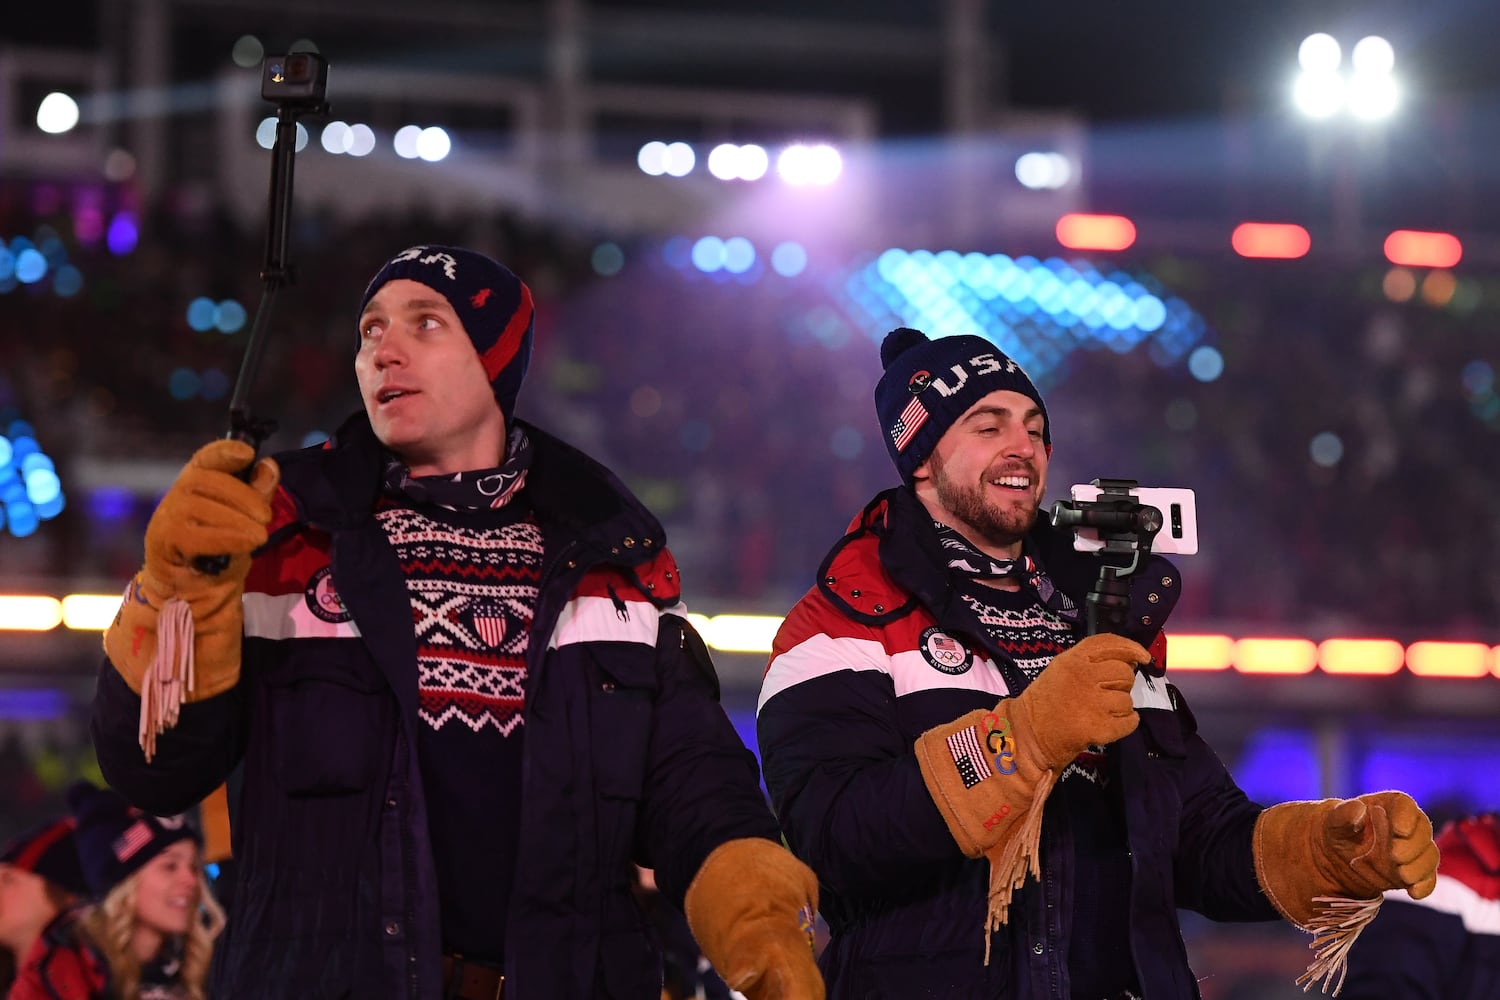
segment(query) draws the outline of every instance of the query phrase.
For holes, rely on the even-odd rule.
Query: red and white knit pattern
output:
[[[376,514],[398,556],[411,600],[418,661],[419,716],[436,731],[455,719],[477,733],[489,725],[506,737],[523,723],[524,688],[529,630],[536,610],[543,551],[542,534],[530,519],[491,529],[460,528],[435,520],[412,508],[390,507]]]
[[[1074,644],[1071,626],[1044,606],[1034,603],[1020,610],[999,607],[970,594],[961,594],[995,642],[1032,681],[1059,652]],[[1082,779],[1097,785],[1108,784],[1103,746],[1091,746],[1067,766],[1059,777],[1059,781]]]

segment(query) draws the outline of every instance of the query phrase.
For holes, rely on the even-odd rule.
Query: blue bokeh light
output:
[[[1224,368],[1224,361],[1220,352],[1213,347],[1205,345],[1197,348],[1190,354],[1188,362],[1189,371],[1194,378],[1201,382],[1213,382],[1222,375]]]
[[[191,329],[198,332],[205,332],[213,328],[217,320],[218,308],[212,299],[201,296],[190,301],[187,311],[187,322]]]
[[[705,273],[710,273],[720,270],[725,266],[726,258],[726,249],[724,241],[714,236],[706,236],[701,238],[693,244],[691,254],[692,263],[699,270]]]
[[[777,273],[785,277],[794,277],[800,274],[806,269],[808,262],[808,254],[804,247],[796,242],[788,241],[777,245],[773,250],[771,256],[771,267]]]
[[[16,256],[14,267],[14,273],[17,280],[23,284],[30,284],[40,281],[46,274],[48,267],[48,263],[45,257],[38,251],[32,248],[27,248],[19,252]]]
[[[735,236],[723,242],[723,268],[733,274],[743,274],[749,271],[756,261],[756,252],[753,245],[749,240],[743,237]]]
[[[239,331],[245,324],[247,317],[245,308],[236,300],[228,299],[218,303],[214,325],[223,334],[230,335]]]
[[[169,377],[168,388],[173,399],[180,400],[189,400],[198,394],[201,384],[201,379],[197,372],[187,368],[178,368],[173,371]]]
[[[75,295],[82,289],[83,281],[81,272],[75,267],[69,264],[65,264],[56,270],[53,280],[53,292],[60,297],[69,298]]]

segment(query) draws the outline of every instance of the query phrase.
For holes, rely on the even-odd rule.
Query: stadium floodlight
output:
[[[51,134],[61,134],[69,131],[77,125],[80,115],[77,103],[71,96],[60,92],[53,92],[46,95],[39,104],[36,116],[36,126],[44,132]]]
[[[1331,35],[1324,33],[1316,33],[1305,38],[1299,46],[1298,61],[1303,71],[1311,73],[1326,72],[1335,72],[1339,67],[1342,57],[1339,43]]]
[[[1299,72],[1294,81],[1292,91],[1293,102],[1304,115],[1315,120],[1328,119],[1346,109],[1354,118],[1371,122],[1389,118],[1397,110],[1401,96],[1399,83],[1394,74],[1395,54],[1390,42],[1378,35],[1366,36],[1355,44],[1350,54],[1350,69],[1346,73],[1341,67],[1343,60],[1339,43],[1330,35],[1318,33],[1304,39],[1298,50]]]

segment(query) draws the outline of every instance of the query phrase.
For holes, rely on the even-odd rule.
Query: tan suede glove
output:
[[[812,871],[783,847],[769,840],[754,837],[726,841],[707,856],[685,894],[684,910],[691,930],[703,953],[727,985],[754,1000],[823,1000],[824,984],[813,955],[813,920],[817,905],[817,881]]]
[[[1266,809],[1257,820],[1251,848],[1261,890],[1284,917],[1303,930],[1313,933],[1314,962],[1297,982],[1306,987],[1321,979],[1336,995],[1342,986],[1348,950],[1361,930],[1376,915],[1385,890],[1404,889],[1414,899],[1422,899],[1435,889],[1439,857],[1430,820],[1407,793],[1383,791],[1345,800],[1331,799],[1283,803]]]
[[[254,460],[254,450],[244,442],[220,439],[201,448],[186,465],[153,514],[145,535],[145,562],[127,590],[119,613],[104,633],[104,648],[111,662],[132,689],[142,696],[142,745],[149,761],[156,733],[175,723],[178,704],[220,694],[238,683],[243,617],[241,600],[253,550],[266,542],[272,498],[279,481],[279,469],[272,458],[257,461],[249,484],[235,475]],[[191,566],[196,556],[229,555],[228,566],[216,576],[199,573]]]
[[[1024,883],[1028,872],[1039,877],[1038,853],[1043,806],[1060,772],[1091,744],[1109,744],[1133,732],[1140,721],[1131,698],[1135,665],[1150,662],[1150,653],[1134,641],[1112,634],[1090,636],[1056,656],[1018,697],[1002,699],[992,711],[976,710],[947,725],[929,730],[916,740],[915,750],[925,783],[961,850],[969,857],[988,856],[991,863],[989,931],[1006,922],[1011,894]]]

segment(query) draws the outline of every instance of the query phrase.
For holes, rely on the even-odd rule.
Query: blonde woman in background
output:
[[[198,831],[179,817],[155,817],[134,810],[116,793],[79,782],[68,795],[78,822],[77,843],[83,870],[99,903],[80,908],[50,926],[31,950],[8,1000],[206,1000],[205,984],[215,939],[223,929],[224,917],[204,877]]]

